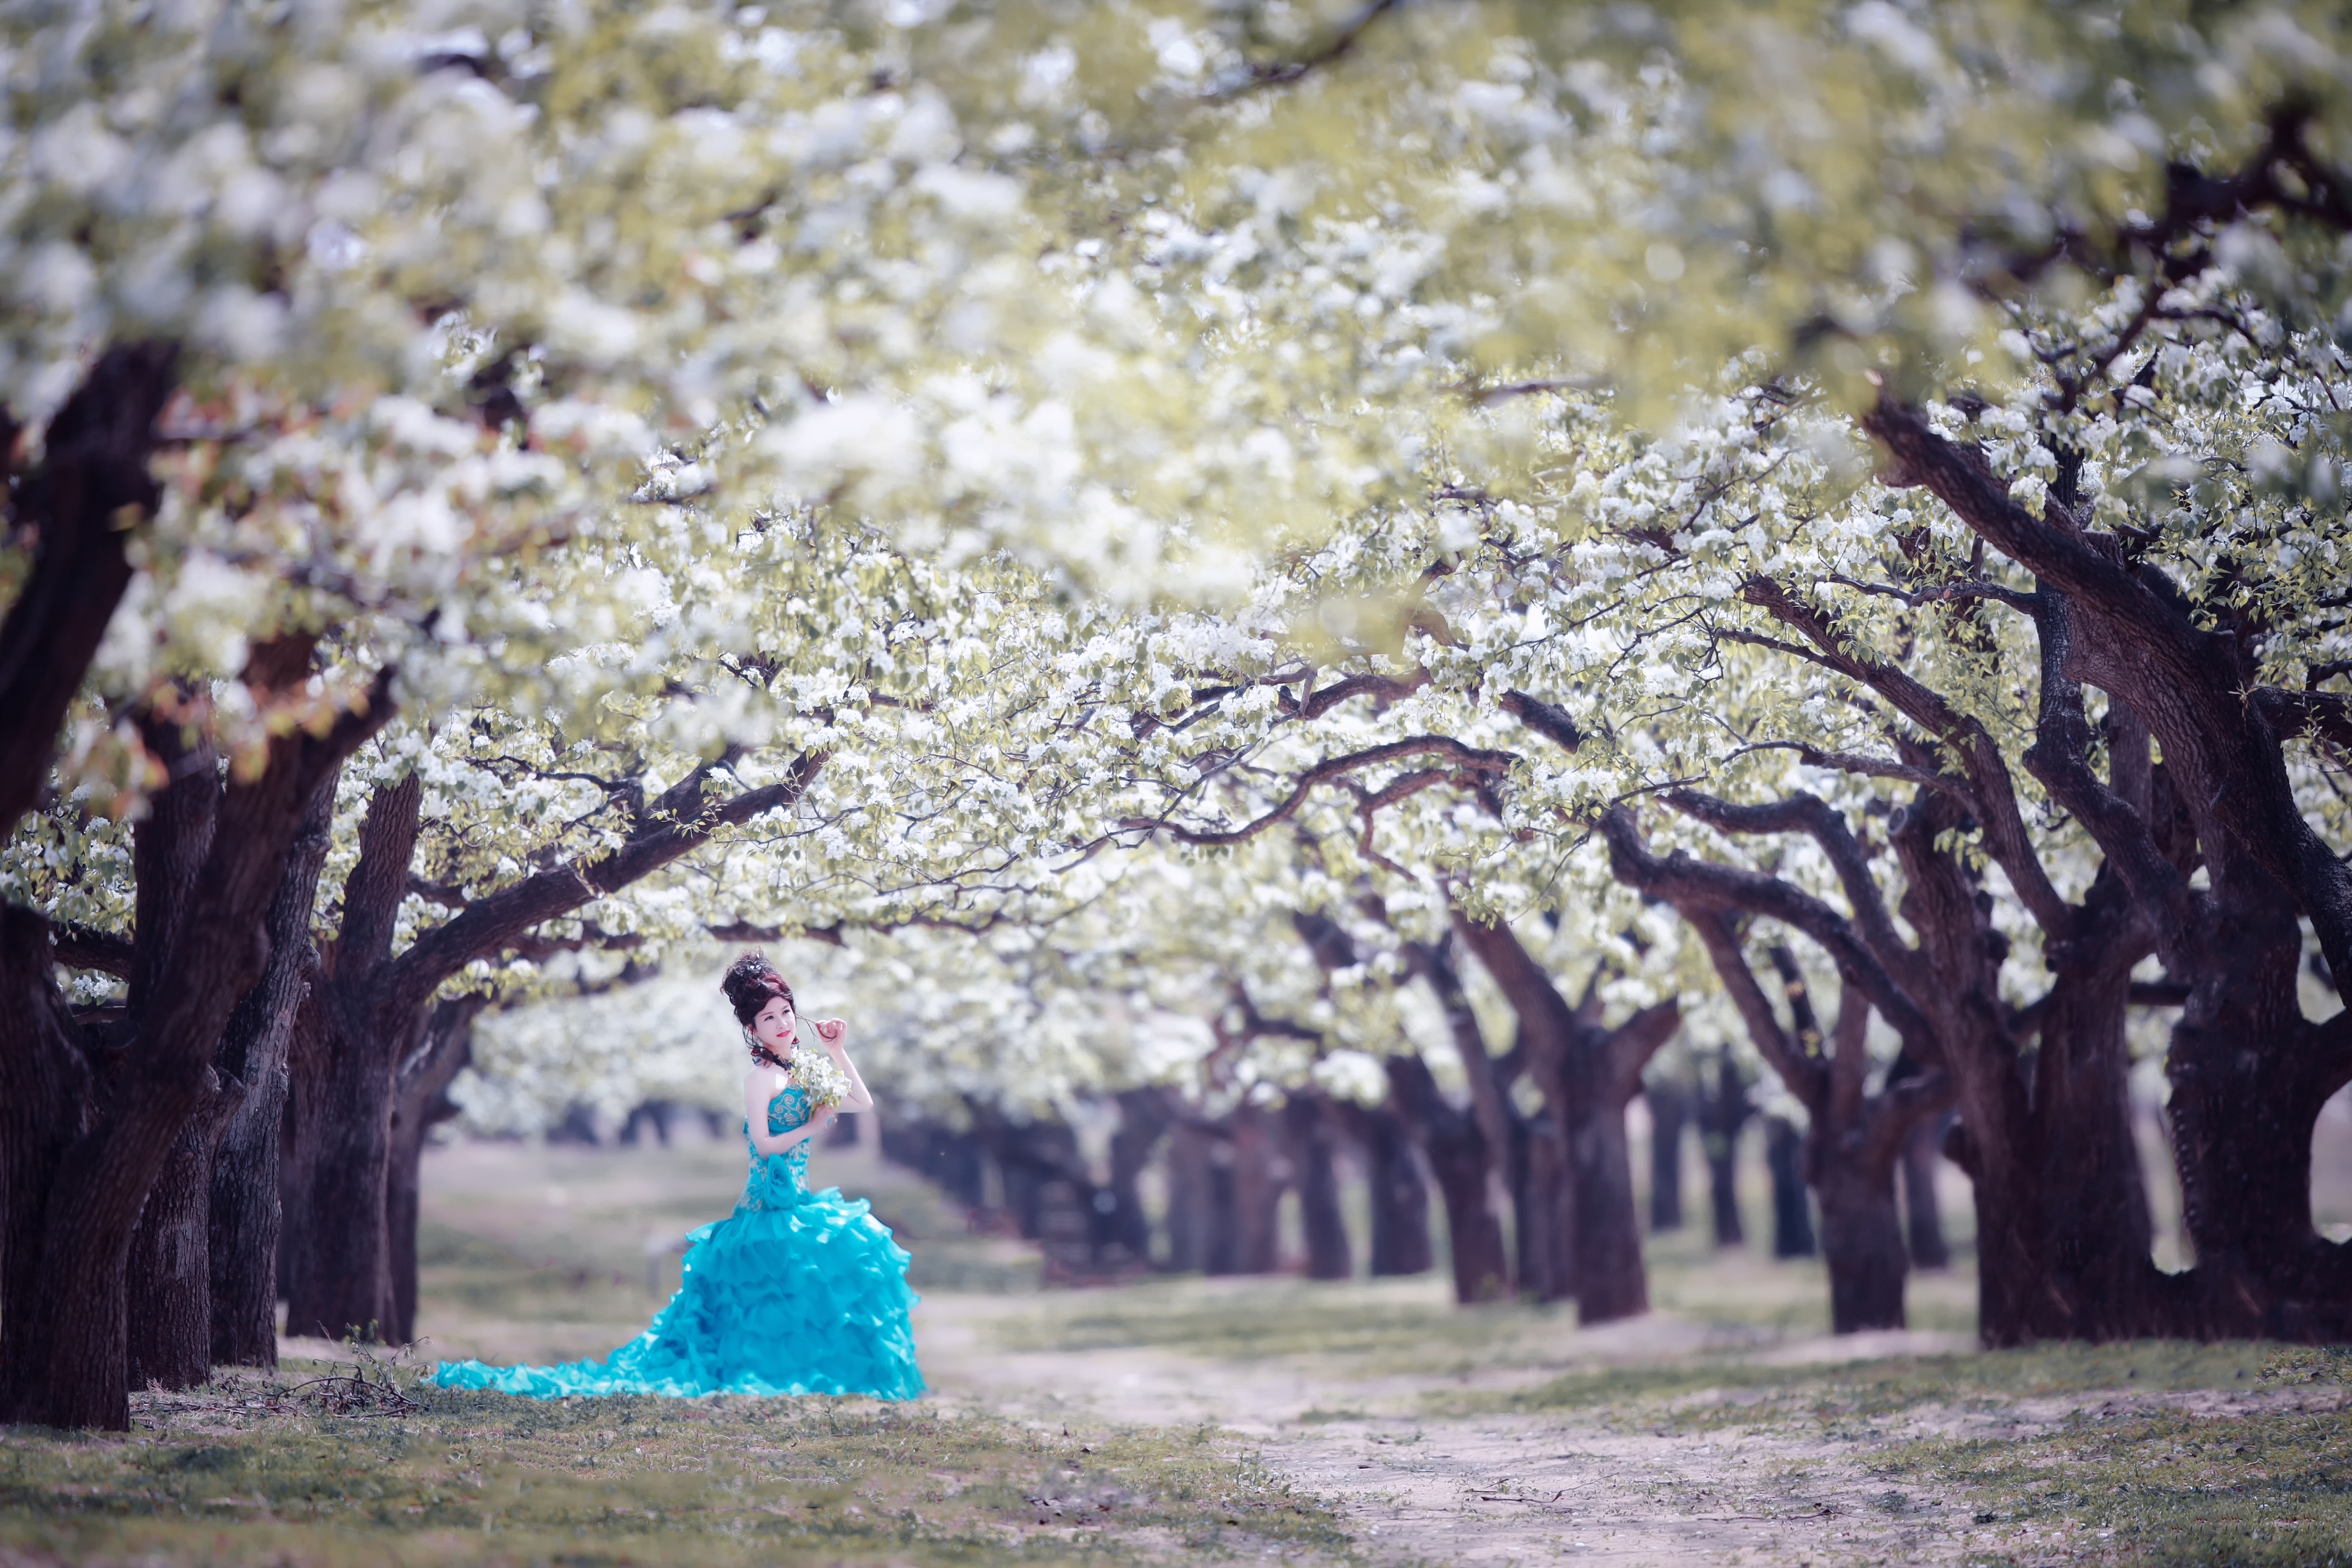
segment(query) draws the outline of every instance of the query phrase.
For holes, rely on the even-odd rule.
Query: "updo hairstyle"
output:
[[[797,1008],[789,984],[761,951],[742,952],[732,963],[722,980],[722,989],[746,1035],[751,1055],[755,1061],[764,1061],[780,1067],[785,1065],[749,1033],[751,1025],[771,1000],[780,997]]]

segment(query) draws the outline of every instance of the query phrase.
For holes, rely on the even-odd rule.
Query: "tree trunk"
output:
[[[1549,1117],[1521,1120],[1514,1125],[1512,1174],[1518,1272],[1521,1293],[1541,1303],[1572,1300],[1576,1293],[1573,1239],[1573,1210],[1568,1188],[1568,1172],[1556,1127]]]
[[[2301,1049],[2250,1047],[2246,1033],[2185,1018],[2175,1032],[2167,1063],[2173,1088],[2168,1109],[2182,1188],[2184,1224],[2196,1252],[2190,1327],[2205,1336],[2322,1340],[2352,1338],[2352,1277],[2346,1268],[2352,1248],[2321,1239],[2311,1227],[2310,1175],[2313,1131],[2319,1110],[2343,1081],[2344,1058],[2352,1052],[2352,1014],[2340,1013],[2322,1026],[2278,1019],[2277,1028]]]
[[[1401,1118],[1383,1109],[1359,1110],[1353,1118],[1366,1159],[1370,1214],[1370,1274],[1375,1277],[1410,1276],[1428,1272],[1435,1264],[1429,1222],[1428,1191],[1412,1140]]]
[[[2126,1037],[2128,967],[2111,963],[2104,973],[2082,973],[2062,964],[2042,1026],[2032,1103],[2042,1162],[2043,1242],[2053,1315],[2044,1331],[2052,1336],[2100,1342],[2167,1332],[2159,1305],[2159,1275],[2152,1260],[2153,1231],[2128,1101],[2129,1055]],[[2100,905],[2095,886],[2088,908]]]
[[[32,1389],[17,1418],[52,1426],[128,1430],[125,1275],[132,1236],[154,1180],[186,1122],[216,1087],[207,1068],[201,1077],[152,1077],[137,1085],[127,1103],[68,1151],[58,1168],[47,1211],[38,1270],[38,1294],[29,1320],[33,1347]]]
[[[1285,1122],[1297,1174],[1307,1277],[1318,1280],[1341,1280],[1353,1277],[1352,1253],[1341,1207],[1334,1132],[1321,1097],[1306,1090],[1294,1090],[1285,1105]]]
[[[37,915],[12,906],[0,906],[0,1421],[24,1420],[40,1376],[35,1355],[41,1342],[30,1331],[46,1288],[39,1268],[46,1210],[64,1154],[84,1132],[92,1109],[92,1076],[80,1045],[80,1032],[54,978],[48,925]]]
[[[1727,1049],[1718,1059],[1715,1092],[1702,1100],[1701,1142],[1707,1166],[1714,1245],[1718,1247],[1744,1247],[1745,1239],[1737,1184],[1737,1149],[1740,1131],[1753,1112],[1747,1088]]]
[[[300,1237],[305,1250],[289,1284],[289,1334],[376,1342],[385,1340],[394,1323],[388,1240],[389,1178],[393,1149],[391,1085],[374,1042],[337,1030],[329,1035],[325,1079],[318,1101],[302,1107],[310,1169]]]
[[[150,1190],[187,1122],[221,1088],[211,1062],[236,1005],[262,974],[269,952],[264,920],[317,777],[381,726],[392,710],[387,677],[380,677],[365,712],[343,715],[322,736],[295,731],[271,737],[258,772],[231,782],[169,962],[133,968],[155,978],[139,1007],[139,1037],[122,1051],[124,1083],[101,1119],[68,1150],[58,1169],[43,1225],[38,1296],[30,1321],[32,1366],[20,1416],[52,1426],[127,1427],[125,1274],[131,1240]],[[307,679],[314,640],[291,637],[253,646],[246,682],[266,701]]]
[[[1476,1148],[1455,1144],[1441,1152],[1433,1145],[1428,1159],[1447,1216],[1456,1300],[1465,1304],[1503,1300],[1509,1295],[1511,1276],[1501,1218],[1492,1205],[1490,1177],[1482,1141]]]
[[[215,1151],[221,1134],[245,1098],[242,1085],[232,1082],[209,1093],[183,1128],[147,1196],[126,1261],[126,1375],[131,1387],[158,1386],[173,1391],[205,1383],[211,1368],[212,1310],[210,1287],[209,1205]]]
[[[1514,1162],[1514,1123],[1518,1120],[1508,1098],[1509,1074],[1494,1060],[1453,958],[1455,937],[1450,932],[1436,944],[1405,943],[1405,954],[1435,995],[1444,1014],[1469,1093],[1469,1114],[1465,1117],[1436,1094],[1433,1080],[1413,1100],[1426,1111],[1415,1120],[1446,1206],[1452,1237],[1457,1300],[1466,1302],[1507,1298],[1515,1292],[1514,1274],[1502,1235],[1502,1205],[1517,1189]],[[1365,907],[1385,922],[1385,906],[1370,900]],[[1484,1167],[1475,1191],[1470,1166],[1474,1159]]]
[[[1633,1197],[1629,1145],[1624,1124],[1624,1102],[1601,1079],[1600,1053],[1594,1049],[1582,1066],[1590,1079],[1566,1097],[1570,1114],[1561,1118],[1574,1213],[1572,1242],[1580,1323],[1600,1323],[1648,1311],[1639,1220]]]
[[[1855,1162],[1841,1162],[1819,1173],[1815,1190],[1821,1202],[1821,1235],[1831,1282],[1832,1331],[1839,1334],[1906,1327],[1905,1289],[1908,1263],[1890,1169],[1875,1180]],[[1776,1129],[1787,1125],[1775,1117],[1769,1125]],[[1803,1187],[1797,1187],[1797,1202],[1803,1202]]]
[[[322,965],[318,1016],[322,1027],[310,1071],[296,1080],[313,1096],[297,1108],[308,1185],[301,1201],[303,1218],[291,1237],[300,1249],[290,1271],[287,1332],[297,1335],[381,1341],[394,1325],[388,1222],[395,1069],[413,1052],[428,1020],[375,984],[389,963],[399,908],[406,893],[422,801],[422,780],[414,774],[376,790],[362,826],[359,860],[344,884],[342,929]]]
[[[386,1224],[393,1315],[386,1337],[394,1344],[413,1343],[418,1291],[418,1225],[421,1203],[421,1155],[431,1128],[461,1113],[445,1092],[458,1072],[469,1063],[473,1022],[488,1003],[486,996],[472,995],[436,1004],[421,1048],[402,1068],[392,1132],[393,1152],[388,1176]]]
[[[1650,1227],[1654,1234],[1677,1230],[1683,1227],[1682,1159],[1685,1130],[1688,1120],[1692,1094],[1684,1085],[1663,1078],[1645,1082],[1643,1094],[1652,1120]]]
[[[1236,1228],[1234,1270],[1244,1274],[1270,1274],[1277,1271],[1280,1264],[1279,1204],[1294,1175],[1283,1148],[1282,1123],[1278,1114],[1256,1106],[1244,1105],[1234,1112],[1233,1164]]]
[[[1773,1254],[1776,1258],[1811,1258],[1817,1254],[1807,1189],[1801,1168],[1804,1137],[1791,1122],[1775,1115],[1765,1118],[1768,1166],[1770,1177],[1773,1219]]]
[[[1399,1054],[1386,1058],[1391,1102],[1421,1147],[1447,1215],[1456,1300],[1465,1304],[1505,1299],[1511,1291],[1511,1274],[1500,1213],[1496,1210],[1494,1168],[1483,1130],[1472,1115],[1448,1102],[1421,1057]]]
[[[1654,1005],[1611,1031],[1598,1022],[1597,971],[1581,1007],[1571,1010],[1552,980],[1507,926],[1480,925],[1455,910],[1454,929],[1482,962],[1515,1011],[1531,1067],[1560,1139],[1572,1214],[1570,1247],[1580,1323],[1602,1322],[1647,1311],[1646,1286],[1624,1121],[1625,1109],[1649,1060],[1679,1024],[1679,1011],[1672,1002]]]
[[[1213,1273],[1216,1237],[1222,1229],[1213,1154],[1218,1141],[1211,1131],[1189,1116],[1180,1116],[1171,1130],[1168,1147],[1168,1268],[1174,1273]]]
[[[1150,1221],[1142,1201],[1139,1181],[1171,1121],[1161,1090],[1147,1088],[1121,1091],[1118,1097],[1121,1123],[1109,1142],[1110,1192],[1115,1206],[1109,1219],[1109,1241],[1138,1263],[1150,1264],[1154,1258]]]
[[[133,1388],[153,1384],[174,1390],[202,1383],[209,1370],[209,1272],[206,1218],[212,1151],[226,1118],[242,1097],[242,1085],[231,1083],[205,1097],[194,1115],[173,1142],[142,1209],[125,1264],[127,1374]],[[134,1037],[145,1031],[170,976],[212,844],[222,792],[218,758],[208,742],[191,745],[180,717],[163,718],[151,708],[141,718],[142,739],[171,782],[151,799],[149,814],[133,829],[136,893],[134,956],[126,1006],[126,1028]],[[184,687],[176,693],[183,703],[194,697]]]
[[[1945,1153],[1970,1177],[1976,1221],[1979,1341],[1988,1348],[2018,1347],[2047,1336],[2051,1324],[2041,1140],[2019,1061],[2018,1040],[2003,1020],[1998,988],[1999,954],[2003,949],[1975,873],[1936,843],[1938,836],[1966,821],[1960,807],[1941,794],[1924,790],[1888,834],[1907,883],[1899,910],[1921,937],[1928,1003],[1958,1117],[1946,1136]]]
[[[319,981],[313,977],[295,1007],[288,1041],[286,1083],[279,1135],[279,1226],[272,1319],[275,1324],[277,1303],[289,1303],[300,1291],[300,1270],[309,1255],[310,1194],[317,1153],[316,1142],[323,1128],[321,1107],[326,1079],[327,1002]],[[313,969],[323,965],[323,954]]]
[[[331,768],[315,784],[265,923],[272,951],[261,981],[241,1000],[224,1034],[217,1068],[244,1084],[244,1098],[229,1119],[214,1155],[207,1215],[211,1305],[210,1355],[215,1364],[277,1367],[278,1260],[281,1225],[280,1136],[287,1106],[289,1047],[295,1019],[317,960],[310,926],[319,879],[331,843],[333,805],[341,768]]]
[[[1923,1119],[1905,1142],[1901,1172],[1908,1253],[1912,1266],[1919,1270],[1948,1268],[1951,1260],[1937,1196],[1936,1176],[1942,1139],[1950,1119],[1947,1113]]]

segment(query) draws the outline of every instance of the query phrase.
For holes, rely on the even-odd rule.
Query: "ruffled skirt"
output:
[[[627,1394],[690,1396],[729,1392],[756,1395],[863,1394],[884,1399],[913,1399],[923,1393],[908,1314],[917,1299],[905,1282],[908,1257],[862,1200],[845,1200],[828,1188],[788,1206],[740,1208],[728,1218],[689,1233],[681,1288],[644,1334],[604,1358],[544,1366],[494,1367],[475,1360],[438,1363],[429,1380],[445,1388],[493,1389],[539,1398]]]

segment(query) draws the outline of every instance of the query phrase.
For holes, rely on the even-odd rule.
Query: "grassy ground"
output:
[[[336,1416],[288,1392],[308,1368],[289,1365],[281,1377],[239,1376],[181,1395],[140,1395],[130,1437],[16,1433],[0,1448],[0,1562],[327,1564],[1141,1563],[1234,1556],[1329,1559],[1345,1553],[1336,1516],[1265,1468],[1225,1453],[1204,1429],[1065,1432],[981,1415],[883,1407],[866,1401],[612,1398],[540,1403],[491,1394],[413,1390],[425,1408],[404,1415]]]
[[[2175,1408],[2082,1415],[2058,1431],[2021,1441],[2009,1437],[1944,1438],[1895,1445],[1876,1463],[1890,1484],[1885,1505],[1899,1511],[1910,1503],[1905,1484],[1958,1488],[1976,1505],[1975,1523],[2024,1526],[2018,1533],[2070,1540],[2074,1561],[2174,1564],[2188,1568],[2315,1568],[2352,1563],[2352,1442],[2338,1398],[2314,1408],[2270,1406],[2247,1415]],[[1986,1553],[1991,1561],[2017,1561],[2011,1553]]]
[[[2352,1564],[2351,1357],[2255,1345],[2138,1344],[1978,1353],[1964,1212],[1954,1215],[1963,1266],[1911,1281],[1912,1333],[1832,1340],[1821,1267],[1714,1249],[1696,1227],[1649,1240],[1652,1315],[1593,1330],[1557,1306],[1452,1307],[1442,1278],[1316,1285],[1294,1279],[1153,1281],[1116,1290],[1039,1292],[1032,1253],[982,1236],[908,1175],[826,1150],[816,1176],[867,1196],[915,1254],[918,1338],[935,1397],[898,1408],[856,1400],[537,1401],[426,1390],[406,1415],[338,1416],[294,1390],[316,1360],[183,1394],[140,1394],[130,1436],[0,1435],[0,1568],[36,1563],[1155,1563],[1214,1558],[1340,1563],[1528,1564],[1593,1555],[1616,1562]],[[736,1148],[688,1143],[665,1152],[470,1146],[429,1160],[421,1324],[435,1355],[543,1360],[600,1352],[635,1334],[677,1282],[676,1237],[729,1208],[742,1177]],[[289,1341],[297,1358],[334,1355],[333,1346]]]

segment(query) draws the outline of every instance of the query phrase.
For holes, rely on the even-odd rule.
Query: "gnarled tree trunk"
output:
[[[212,1328],[209,1204],[215,1152],[221,1134],[246,1098],[242,1085],[230,1082],[209,1091],[184,1126],[147,1196],[126,1264],[126,1374],[131,1387],[189,1388],[205,1383],[210,1373]]]
[[[1518,1279],[1522,1294],[1544,1304],[1575,1298],[1574,1212],[1567,1163],[1557,1127],[1549,1117],[1523,1119],[1513,1126],[1512,1182]]]
[[[1232,1119],[1234,1202],[1236,1227],[1234,1268],[1241,1274],[1272,1274],[1279,1268],[1279,1202],[1292,1182],[1293,1169],[1285,1151],[1280,1115],[1257,1106],[1244,1105],[1235,1110]]]
[[[1213,1131],[1194,1117],[1180,1114],[1170,1130],[1167,1158],[1168,1202],[1166,1223],[1169,1243],[1167,1268],[1175,1273],[1221,1273],[1219,1253],[1231,1233],[1230,1182],[1217,1183],[1215,1153],[1220,1140]]]
[[[341,931],[323,956],[319,1017],[323,1026],[311,1099],[297,1106],[307,1159],[306,1223],[294,1234],[301,1251],[289,1281],[289,1333],[373,1341],[387,1338],[394,1322],[387,1226],[395,1068],[414,1051],[425,1019],[400,1002],[380,994],[376,979],[390,964],[398,909],[407,890],[422,798],[422,780],[413,774],[375,793],[362,827],[359,860],[344,885]]]
[[[98,1122],[65,1152],[49,1194],[41,1241],[40,1295],[26,1326],[36,1342],[20,1417],[58,1426],[127,1426],[125,1276],[132,1237],[151,1188],[187,1124],[221,1089],[211,1061],[235,1005],[260,977],[268,955],[264,920],[312,785],[383,721],[391,708],[387,677],[380,678],[364,713],[348,714],[320,737],[294,732],[272,738],[256,775],[233,780],[218,808],[218,823],[169,957],[147,968],[158,978],[141,1009],[140,1037],[126,1052],[121,1085]],[[247,681],[266,701],[306,679],[313,642],[299,637],[255,646]],[[197,1317],[209,1328],[208,1302]]]
[[[42,1372],[34,1358],[40,1342],[28,1331],[45,1287],[38,1269],[47,1199],[65,1152],[81,1136],[93,1111],[92,1075],[82,1047],[81,1033],[54,977],[49,925],[38,916],[13,906],[0,906],[0,1420],[19,1421]]]
[[[206,1211],[213,1150],[220,1131],[243,1098],[243,1085],[229,1081],[207,1091],[169,1151],[144,1205],[126,1262],[126,1356],[130,1385],[180,1389],[201,1384],[209,1373],[209,1271]],[[180,717],[163,718],[152,710],[142,720],[142,741],[170,779],[133,830],[136,891],[134,958],[127,1004],[127,1028],[134,1037],[148,1027],[167,966],[176,954],[212,844],[222,792],[219,761],[209,743],[187,744]],[[194,694],[183,689],[176,695],[182,704],[193,702]]]
[[[231,1115],[214,1154],[207,1215],[210,1279],[210,1354],[215,1364],[277,1366],[278,1261],[281,1226],[280,1136],[286,1109],[290,1037],[317,955],[311,944],[311,919],[318,882],[331,845],[338,769],[331,769],[315,784],[265,922],[272,950],[261,981],[241,1000],[224,1034],[216,1066],[244,1085],[243,1099]]]

